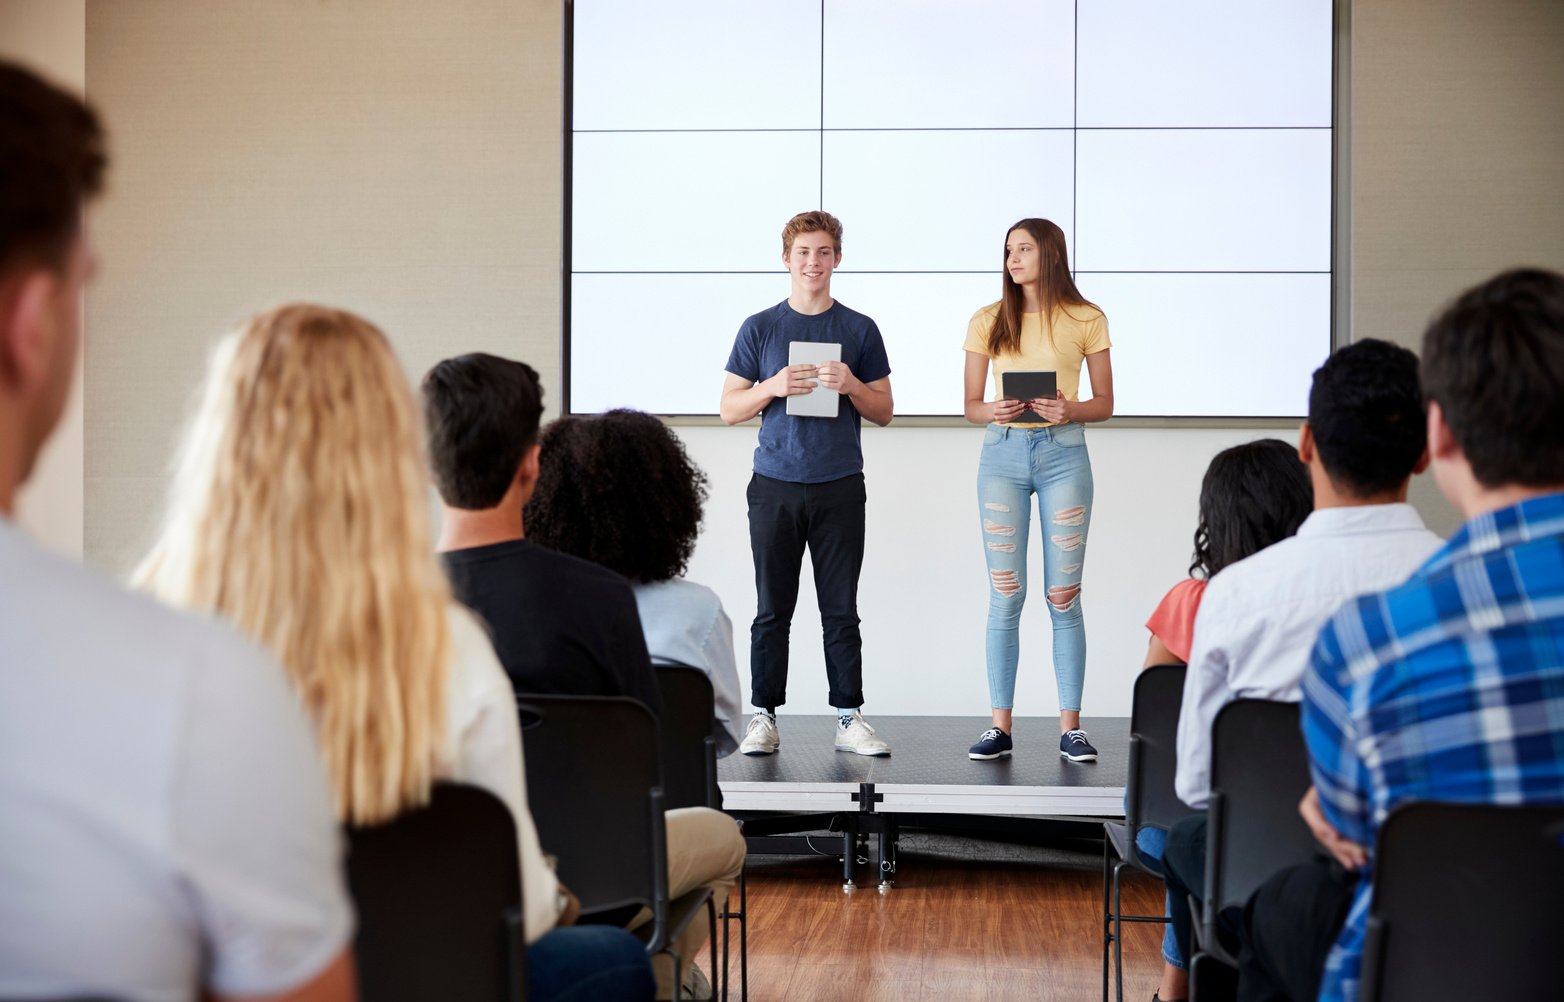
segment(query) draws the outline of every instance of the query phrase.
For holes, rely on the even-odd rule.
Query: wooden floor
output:
[[[870,884],[848,895],[841,891],[838,865],[828,859],[800,860],[752,859],[748,876],[750,999],[754,1002],[912,1002],[916,1000],[991,1002],[997,999],[1088,1000],[1101,998],[1101,865],[1084,856],[1064,866],[1022,862],[975,862],[903,857],[896,887],[883,896]],[[1126,999],[1149,1000],[1160,976],[1160,924],[1129,925],[1124,950]],[[1148,914],[1162,911],[1162,884],[1131,876],[1124,890],[1126,914]],[[733,956],[733,998],[737,1000],[738,964]]]

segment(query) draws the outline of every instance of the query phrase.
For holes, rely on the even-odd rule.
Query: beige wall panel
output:
[[[18,495],[17,516],[19,523],[46,545],[70,556],[81,557],[83,546],[84,488],[84,442],[83,365],[79,355],[70,398],[55,431],[40,456],[29,480]],[[0,0],[0,56],[25,63],[60,84],[80,91],[84,88],[85,0]]]
[[[1353,337],[1381,337],[1418,349],[1424,327],[1441,305],[1463,289],[1504,268],[1530,263],[1564,270],[1564,3],[1552,0],[1361,0],[1352,5],[1351,186]],[[1459,522],[1426,477],[1414,487],[1414,501],[1438,531],[1449,533]]]
[[[450,354],[482,349],[532,361],[550,386],[558,384],[560,209],[561,10],[544,0],[356,0],[208,3],[203,0],[94,0],[87,5],[88,92],[110,123],[114,148],[113,190],[97,221],[103,276],[89,295],[86,548],[90,557],[122,572],[151,540],[172,447],[213,340],[257,310],[288,299],[313,299],[360,311],[387,331],[412,377]]]

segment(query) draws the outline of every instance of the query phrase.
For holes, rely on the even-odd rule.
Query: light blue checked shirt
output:
[[[1320,632],[1304,681],[1301,720],[1324,815],[1345,837],[1369,847],[1392,807],[1412,799],[1507,804],[1564,802],[1564,493],[1534,499],[1472,519],[1402,586],[1346,603]],[[1325,965],[1320,1002],[1356,1000],[1372,884],[1365,873],[1342,931]]]

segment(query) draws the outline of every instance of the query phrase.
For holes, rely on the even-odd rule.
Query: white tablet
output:
[[[811,393],[786,397],[786,413],[791,416],[835,418],[839,415],[840,397],[839,391],[816,385]],[[823,361],[841,361],[841,346],[838,342],[789,342],[789,365],[811,364],[816,365]]]

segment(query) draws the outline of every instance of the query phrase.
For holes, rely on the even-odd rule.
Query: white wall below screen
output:
[[[987,583],[975,508],[975,480],[981,429],[893,427],[864,429],[867,493],[867,552],[858,595],[864,641],[866,714],[971,715],[978,724],[988,709],[984,653]],[[1084,715],[1129,715],[1132,681],[1145,656],[1147,634],[1142,625],[1166,590],[1186,573],[1195,525],[1200,481],[1211,456],[1229,446],[1262,437],[1297,438],[1290,429],[1140,429],[1101,427],[1088,430],[1096,493],[1082,592],[1089,640]],[[756,435],[755,427],[682,426],[676,429],[712,482],[705,525],[688,577],[716,589],[733,621],[741,681],[748,701],[748,633],[756,602],[744,496]],[[793,631],[787,713],[828,713],[819,620],[807,559]],[[1046,604],[1038,592],[1027,601],[1015,711],[1020,715],[1054,715],[1058,711]],[[1041,579],[1041,549],[1034,517],[1029,562],[1033,582]]]

